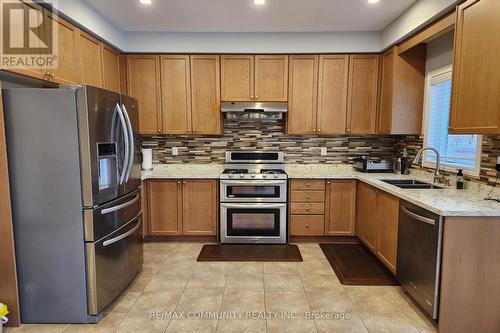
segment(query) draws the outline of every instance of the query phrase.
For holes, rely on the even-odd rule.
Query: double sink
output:
[[[412,179],[381,179],[381,181],[395,186],[404,189],[442,189],[442,187],[437,186],[433,184],[420,181]]]

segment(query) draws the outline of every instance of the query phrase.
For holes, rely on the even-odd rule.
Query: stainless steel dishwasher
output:
[[[439,301],[440,274],[442,231],[442,217],[415,205],[401,200],[400,206],[398,234],[397,273],[396,276],[401,285],[410,295],[433,319],[437,320],[438,316]]]

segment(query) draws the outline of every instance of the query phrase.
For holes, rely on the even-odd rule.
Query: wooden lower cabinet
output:
[[[216,235],[217,217],[217,180],[213,179],[188,179],[184,180],[176,179],[156,179],[147,181],[147,236],[174,236],[187,235],[210,236]]]
[[[376,253],[380,260],[382,260],[390,270],[394,273],[396,272],[397,258],[398,222],[399,214],[399,199],[396,197],[382,191],[379,191],[378,198],[378,222],[377,253]]]
[[[358,181],[357,190],[356,213],[357,231],[357,235],[366,246],[394,273],[396,272],[397,256],[398,221],[399,217],[399,200],[398,198],[364,183]]]
[[[355,222],[356,200],[356,180],[326,180],[325,205],[325,235],[355,235]]]
[[[199,180],[191,179],[183,181],[183,235],[216,235],[217,231],[217,180]]]
[[[357,189],[356,218],[357,216],[357,232],[358,236],[365,244],[369,248],[374,252],[376,251],[378,222],[377,215],[377,208],[378,204],[377,202],[378,190],[371,186],[361,182],[358,182]]]
[[[147,192],[148,196],[147,200],[148,204],[148,236],[182,235],[182,180],[161,180],[149,180],[147,186],[148,190]]]
[[[291,236],[324,236],[324,215],[290,215],[290,220]]]

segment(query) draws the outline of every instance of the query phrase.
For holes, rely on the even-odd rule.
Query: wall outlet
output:
[[[326,156],[327,154],[327,148],[325,147],[321,147],[321,151],[320,152],[321,156]]]
[[[178,156],[179,152],[178,154],[178,148],[176,147],[172,147],[172,156]]]

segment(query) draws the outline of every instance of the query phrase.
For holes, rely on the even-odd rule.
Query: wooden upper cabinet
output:
[[[102,52],[102,62],[103,70],[102,68],[103,78],[103,88],[110,90],[117,92],[121,92],[120,71],[120,56],[118,52],[112,48],[104,44],[103,43]]]
[[[217,180],[211,179],[188,179],[183,181],[183,235],[217,235]]]
[[[425,76],[426,54],[426,44],[419,44],[398,55],[398,48],[394,47],[382,55],[381,68],[380,103],[378,117],[377,133],[384,134],[420,134],[422,122],[424,92]]]
[[[358,181],[356,193],[356,213],[357,235],[375,254],[377,245],[378,237],[378,190],[371,186]]]
[[[124,94],[128,95],[127,86],[127,56],[123,54],[119,54],[119,67],[120,87],[120,91],[123,95]]]
[[[148,223],[148,235],[182,235],[182,185],[180,180],[162,180],[149,181],[147,187]]]
[[[224,56],[221,56],[221,99],[224,101],[253,101],[254,95],[254,56],[248,55],[228,55]]]
[[[44,78],[61,84],[69,84],[80,83],[78,79],[78,58],[80,30],[66,21],[47,10],[44,10],[45,29],[48,31],[48,26],[53,24],[53,28],[58,28],[58,43],[57,50],[58,54],[57,63],[57,68],[43,69],[43,73],[49,73],[49,77],[45,76]],[[97,58],[100,59],[100,54]]]
[[[457,18],[455,32],[452,95],[450,118],[450,132],[456,134],[479,133],[500,133],[500,72],[498,68],[498,56],[500,52],[500,20],[498,16],[500,12],[500,0],[469,0],[457,7]]]
[[[355,233],[356,192],[356,180],[327,180],[326,189],[325,230],[325,235],[354,235]]]
[[[278,55],[257,55],[255,58],[255,94],[254,99],[258,101],[288,101],[288,56]]]
[[[318,70],[318,56],[312,55],[291,55],[289,63],[289,96],[287,129],[287,133],[293,135],[299,135],[316,134],[316,121]]]
[[[379,191],[378,196],[378,229],[376,253],[378,256],[387,266],[393,273],[396,273],[397,257],[398,224],[399,216],[399,200],[398,198],[383,191]]]
[[[161,79],[161,101],[162,123],[162,133],[167,134],[187,134],[191,133],[191,102],[190,65],[189,56],[185,55],[169,55],[160,57]]]
[[[44,22],[44,10],[38,5],[34,3],[24,3],[20,0],[16,0],[18,8],[24,7],[26,11],[26,7],[36,9],[37,16],[32,19],[36,20],[36,25],[33,21],[33,26],[37,26],[29,29],[42,40],[45,33]],[[39,79],[44,79],[43,70],[41,66],[37,66],[34,63],[34,66],[29,67],[20,67],[14,68],[10,67],[6,67],[5,70],[16,73],[32,77]],[[21,32],[25,30],[20,20],[15,20],[11,22],[11,30]],[[40,44],[38,40],[34,40],[29,42],[35,47],[39,48]],[[4,68],[0,63],[0,69],[4,69]],[[14,4],[13,0],[8,2]],[[33,51],[27,51],[31,53]]]
[[[318,97],[317,120],[318,134],[328,135],[345,134],[346,130],[347,104],[349,57],[346,55],[320,55],[319,60]]]
[[[127,58],[127,91],[129,95],[138,99],[139,117],[139,134],[156,134],[161,133],[161,127],[162,121],[161,116],[160,93],[160,62],[158,56],[150,55],[129,55]]]
[[[103,87],[102,59],[101,42],[88,34],[80,31],[79,40],[79,48],[78,59],[79,68],[78,70],[79,78],[78,82],[82,84],[86,84],[98,87]]]
[[[219,56],[213,55],[194,55],[190,57],[191,67],[191,106],[192,132],[196,134],[215,135],[222,133],[222,127],[220,107],[220,60]]]
[[[374,134],[376,131],[376,122],[378,94],[379,60],[379,55],[375,54],[371,55],[350,55],[348,96],[347,105],[347,134]]]

